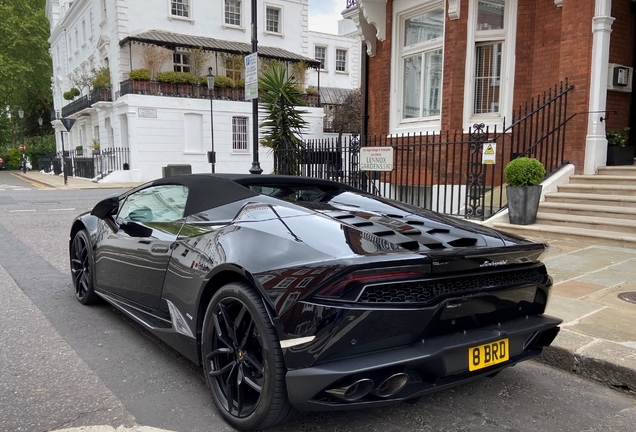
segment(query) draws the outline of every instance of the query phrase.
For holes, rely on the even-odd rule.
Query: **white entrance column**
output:
[[[605,125],[600,119],[606,117],[605,112],[598,112],[606,110],[608,70],[611,28],[615,18],[611,17],[611,10],[612,0],[596,0],[595,11],[592,28],[593,32],[592,62],[591,69],[590,92],[588,122],[584,168],[584,174],[595,174],[598,166],[606,165],[607,143],[605,132]]]

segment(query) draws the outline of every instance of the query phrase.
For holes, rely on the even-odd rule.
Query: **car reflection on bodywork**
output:
[[[373,407],[413,398],[487,375],[539,355],[558,333],[560,320],[543,315],[553,283],[540,259],[547,246],[464,221],[365,193],[348,185],[303,177],[197,174],[159,179],[122,194],[108,197],[73,222],[68,245],[76,298],[86,305],[102,298],[131,317],[194,362],[203,366],[216,408],[232,426],[242,430],[263,429],[290,420],[302,411]]]

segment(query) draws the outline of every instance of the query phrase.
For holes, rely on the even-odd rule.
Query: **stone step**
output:
[[[560,226],[565,228],[569,228],[573,227],[578,228],[594,230],[599,230],[617,233],[626,233],[636,236],[636,220],[623,219],[574,215],[572,214],[548,213],[539,211],[537,215],[536,224],[543,225],[547,225]]]
[[[632,185],[622,185],[600,184],[581,184],[571,183],[569,184],[563,184],[558,186],[558,191],[563,192],[585,194],[616,195],[636,196],[636,184]]]
[[[579,193],[559,192],[546,194],[546,202],[595,205],[608,206],[627,207],[631,208],[636,207],[636,196],[612,195],[583,194]]]
[[[636,248],[636,235],[591,229],[537,224],[524,226],[505,223],[495,223],[494,227],[501,230],[513,233],[536,240],[541,241],[548,239],[555,239],[572,240],[584,242],[593,242],[599,244],[603,244],[631,248]]]
[[[609,202],[605,205],[580,204],[579,202],[571,203],[545,201],[539,204],[539,212],[546,213],[568,214],[582,216],[610,218],[636,220],[636,207],[622,207],[618,205],[613,205]]]
[[[629,176],[636,177],[636,166],[604,166],[602,167],[598,167],[597,171],[599,175],[608,175],[625,176]]]
[[[598,174],[596,175],[574,175],[570,177],[570,184],[592,184],[615,185],[629,185],[636,186],[636,176],[624,175],[602,175]]]

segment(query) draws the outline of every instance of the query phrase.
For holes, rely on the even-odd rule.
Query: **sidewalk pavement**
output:
[[[543,259],[554,282],[552,294],[546,313],[563,319],[560,332],[551,346],[545,349],[540,361],[616,388],[636,393],[636,249],[623,248],[595,243],[585,243],[577,241],[535,237],[532,239],[550,244],[549,252]],[[50,187],[60,189],[107,188],[124,188],[138,186],[130,183],[98,183],[70,177],[65,187],[61,176],[52,176],[36,172],[16,174],[39,187]]]
[[[20,171],[12,171],[13,174],[33,184],[39,188],[52,188],[64,190],[73,189],[123,189],[135,187],[143,183],[113,183],[97,182],[83,178],[68,176],[66,186],[64,183],[64,179],[63,175],[46,174],[36,171],[27,171],[25,174]]]

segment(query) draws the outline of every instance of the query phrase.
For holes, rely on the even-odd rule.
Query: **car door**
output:
[[[132,193],[121,203],[116,219],[116,230],[111,230],[98,245],[96,252],[95,268],[97,285],[100,289],[108,291],[131,301],[158,310],[166,271],[174,243],[185,220],[183,216],[188,193],[188,189],[181,185],[162,185],[149,187]]]

